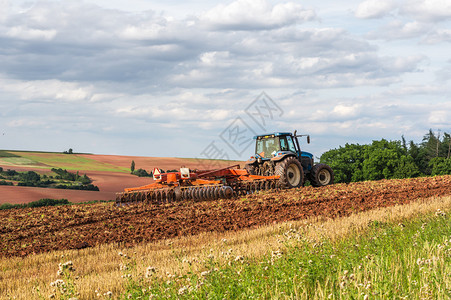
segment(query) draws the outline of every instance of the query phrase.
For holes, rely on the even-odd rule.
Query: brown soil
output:
[[[242,199],[195,202],[177,202],[160,206],[142,205],[134,205],[118,207],[111,203],[49,207],[30,209],[16,209],[0,211],[0,217],[3,221],[0,225],[0,256],[21,256],[61,249],[72,249],[88,247],[115,242],[130,246],[143,242],[213,231],[220,232],[243,229],[278,222],[303,219],[308,217],[321,216],[333,218],[371,209],[399,204],[406,204],[413,200],[435,196],[451,195],[451,175],[434,177],[398,180],[387,180],[347,184],[340,184],[318,188],[307,187],[296,189],[255,194]]]

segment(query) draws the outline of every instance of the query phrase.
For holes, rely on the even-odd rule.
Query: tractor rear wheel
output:
[[[332,170],[329,165],[323,164],[316,164],[312,169],[310,174],[309,175],[309,179],[313,187],[319,187],[331,184],[335,183],[334,182],[334,174]]]
[[[303,169],[300,162],[296,158],[291,156],[276,165],[275,171],[275,175],[280,176],[279,181],[281,188],[293,188],[298,187],[302,185],[304,181],[304,176]]]

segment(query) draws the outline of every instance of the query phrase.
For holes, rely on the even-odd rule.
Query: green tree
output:
[[[380,141],[375,141],[366,149],[365,156],[364,154],[365,159],[362,166],[363,175],[365,180],[375,180],[386,179],[392,177],[395,168],[397,164],[397,160],[399,157],[398,152],[396,146],[384,139]]]
[[[134,160],[132,160],[130,170],[131,168],[131,172],[132,174],[135,170],[135,164]]]
[[[431,171],[431,175],[451,175],[451,159],[442,157],[436,157],[438,158],[433,158],[429,163],[430,166],[432,170]]]
[[[28,172],[21,174],[22,180],[26,182],[35,183],[40,181],[40,175],[33,171],[28,171]]]
[[[147,177],[150,175],[143,169],[139,168],[139,169],[134,171],[133,174],[139,177]]]
[[[399,178],[397,179],[406,178],[412,178],[417,177],[421,175],[419,168],[412,157],[409,155],[404,155],[399,158],[398,164],[393,174],[393,178]]]
[[[333,169],[335,178],[335,182],[343,182],[347,183],[352,182],[363,180],[362,165],[364,160],[364,156],[366,145],[352,144],[346,144],[345,147],[341,147],[341,146],[337,149],[330,150],[324,153],[320,158],[320,162],[327,164]]]

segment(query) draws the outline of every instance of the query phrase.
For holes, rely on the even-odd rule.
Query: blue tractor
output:
[[[303,186],[306,180],[310,182],[312,186],[317,187],[333,184],[334,180],[334,175],[333,171],[328,165],[320,163],[316,164],[314,162],[313,156],[310,152],[301,151],[298,139],[300,137],[306,136],[308,144],[310,141],[310,136],[306,135],[298,135],[295,133],[283,132],[278,132],[255,136],[256,142],[256,148],[255,153],[246,163],[245,168],[250,174],[254,175],[269,176],[276,175],[280,176],[278,185],[282,188],[293,188]]]

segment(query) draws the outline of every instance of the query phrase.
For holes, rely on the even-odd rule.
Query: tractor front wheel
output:
[[[281,188],[294,188],[298,187],[302,185],[304,181],[304,176],[303,169],[300,162],[294,157],[289,157],[284,160],[276,165],[275,171],[275,175],[280,176],[279,181]]]

